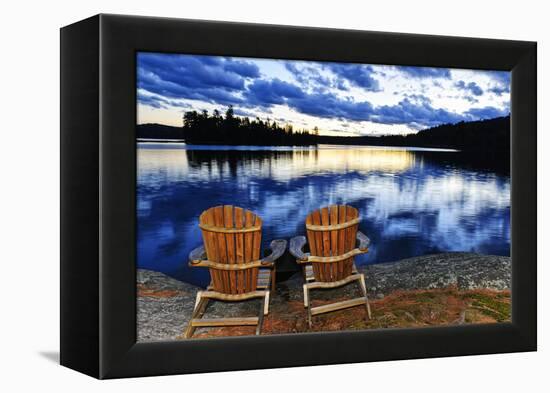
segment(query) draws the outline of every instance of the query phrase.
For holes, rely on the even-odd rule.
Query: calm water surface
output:
[[[205,269],[187,267],[187,256],[192,249],[202,244],[201,233],[197,225],[200,213],[210,207],[223,204],[232,204],[253,210],[263,218],[263,249],[274,238],[288,238],[305,232],[304,220],[309,211],[331,204],[349,204],[359,209],[362,220],[359,228],[373,240],[370,252],[357,258],[357,264],[378,263],[431,253],[450,251],[464,251],[488,254],[510,255],[510,177],[505,174],[465,166],[463,153],[451,151],[405,148],[324,145],[317,148],[301,148],[206,146],[189,146],[182,144],[139,143],[138,148],[137,205],[138,225],[138,267],[159,271],[184,281],[199,285],[207,285],[208,273]]]

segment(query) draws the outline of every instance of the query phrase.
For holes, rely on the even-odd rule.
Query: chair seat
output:
[[[304,264],[305,274],[305,278],[306,282],[310,282],[315,281],[313,269],[313,266],[310,264],[306,264],[305,266]],[[356,274],[358,272],[354,262],[352,269],[352,274]]]
[[[260,268],[258,271],[257,285],[257,289],[260,290],[265,289],[269,289],[271,285],[271,274],[274,274],[273,273],[272,269],[268,268]],[[210,291],[212,288],[212,284],[210,284],[208,288]]]

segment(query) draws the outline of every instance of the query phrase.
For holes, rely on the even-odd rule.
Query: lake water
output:
[[[263,250],[273,238],[288,238],[305,233],[304,218],[311,211],[330,204],[349,204],[359,209],[361,218],[360,228],[372,241],[369,253],[356,258],[356,264],[378,263],[444,251],[462,251],[502,255],[510,255],[510,179],[508,173],[480,168],[470,164],[464,153],[432,149],[322,145],[317,148],[202,146],[190,146],[182,144],[139,143],[138,149],[137,200],[138,234],[138,267],[162,272],[181,280],[198,285],[207,285],[208,269],[187,267],[188,253],[202,243],[198,222],[199,213],[214,205],[231,204],[250,209],[263,218]]]

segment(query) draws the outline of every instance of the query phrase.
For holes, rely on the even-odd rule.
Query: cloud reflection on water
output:
[[[383,148],[325,146],[318,149],[259,149],[249,150],[213,147],[140,145],[138,151],[138,266],[161,271],[186,281],[204,285],[208,274],[200,269],[187,269],[187,253],[202,242],[197,225],[198,215],[207,208],[221,204],[233,204],[252,209],[264,219],[264,244],[276,237],[288,238],[304,232],[303,223],[308,212],[327,204],[346,203],[358,208],[362,217],[361,228],[373,241],[372,252],[358,259],[358,263],[375,263],[441,251],[465,251],[509,255],[510,235],[510,183],[509,176],[463,168],[452,163],[458,152],[432,152]]]

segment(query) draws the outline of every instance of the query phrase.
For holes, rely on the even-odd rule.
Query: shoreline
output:
[[[271,298],[270,313],[265,319],[262,334],[275,334],[296,332],[397,327],[437,326],[453,323],[485,323],[507,321],[510,315],[511,257],[465,253],[442,253],[410,258],[397,261],[357,267],[360,272],[365,273],[367,287],[374,319],[364,322],[364,309],[354,308],[316,317],[311,330],[306,327],[302,295],[302,281],[300,273],[295,275],[285,282],[277,283],[277,291]],[[160,341],[180,339],[192,312],[196,293],[201,288],[176,280],[161,273],[142,269],[137,270],[137,325],[138,341]],[[212,302],[207,311],[209,317],[253,315],[257,312],[256,300],[237,303]],[[196,337],[207,337],[254,334],[249,327],[198,329]],[[349,285],[335,290],[316,291],[314,300],[321,303],[347,297],[358,289]]]
[[[402,145],[402,146],[395,145],[345,144],[336,144],[322,143],[303,145],[250,145],[219,143],[188,143],[183,139],[165,139],[143,138],[137,138],[137,144],[177,144],[187,146],[195,150],[208,150],[205,148],[212,148],[215,150],[239,150],[246,151],[250,148],[252,151],[261,150],[278,150],[282,149],[295,150],[305,149],[310,150],[324,149],[337,147],[340,148],[367,148],[381,150],[386,150],[430,152],[460,153],[462,150],[444,147],[430,147]]]

